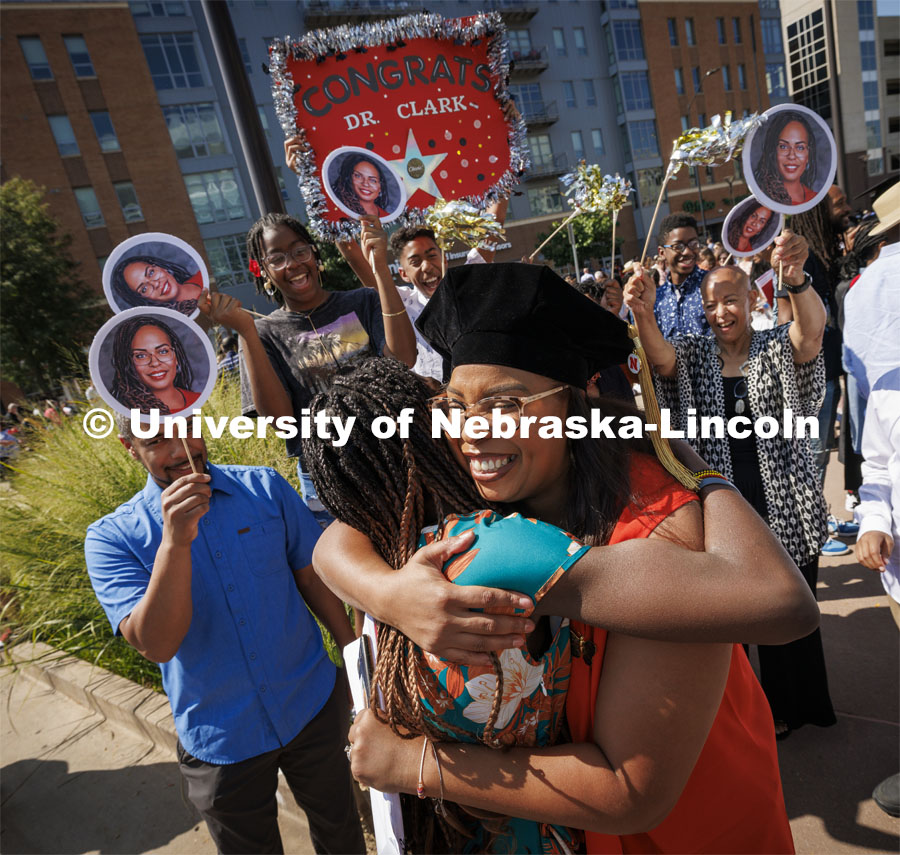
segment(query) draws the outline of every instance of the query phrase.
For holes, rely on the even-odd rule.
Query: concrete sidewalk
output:
[[[215,851],[205,827],[181,796],[179,771],[174,761],[174,734],[165,699],[81,662],[44,673],[33,670],[16,674],[5,669],[0,681],[3,707],[0,782],[2,813],[0,849],[3,853],[203,853]],[[803,855],[843,855],[847,853],[897,853],[900,848],[900,821],[887,816],[870,799],[874,785],[900,769],[899,636],[877,574],[856,564],[853,555],[822,560],[818,596],[822,613],[822,632],[837,723],[833,728],[804,727],[778,745],[784,790],[797,852]],[[280,823],[287,853],[313,852],[302,814],[292,804],[281,804]],[[829,468],[826,495],[843,518],[842,469],[835,458]],[[753,556],[748,556],[748,572],[753,572]]]

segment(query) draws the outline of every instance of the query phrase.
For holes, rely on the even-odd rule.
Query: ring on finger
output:
[[[349,743],[344,747],[344,751],[349,761],[351,759],[352,745],[353,744]]]

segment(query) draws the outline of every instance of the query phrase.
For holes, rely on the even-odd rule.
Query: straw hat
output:
[[[879,220],[879,224],[868,234],[872,236],[878,235],[888,230],[900,222],[900,182],[897,182],[873,202],[872,207]]]

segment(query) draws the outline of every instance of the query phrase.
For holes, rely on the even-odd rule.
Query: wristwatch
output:
[[[784,289],[790,293],[788,294],[798,295],[802,293],[810,287],[812,283],[812,276],[806,271],[804,271],[804,280],[803,284],[796,286],[783,281],[781,283]]]

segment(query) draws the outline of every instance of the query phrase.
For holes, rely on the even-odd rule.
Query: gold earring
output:
[[[267,276],[264,282],[264,289],[267,295],[272,296],[275,294],[275,289],[273,283]]]

